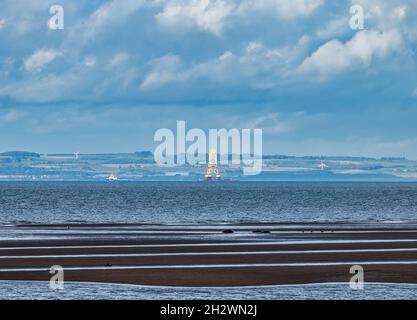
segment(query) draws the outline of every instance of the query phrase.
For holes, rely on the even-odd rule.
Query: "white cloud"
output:
[[[69,41],[68,46],[72,48],[82,46],[95,37],[99,33],[106,29],[111,27],[116,24],[125,22],[126,18],[131,15],[144,6],[145,2],[144,0],[112,0],[107,2],[106,2],[97,9],[89,16],[84,20],[80,20],[70,31],[67,41]]]
[[[163,9],[156,17],[161,24],[170,27],[186,27],[190,28],[195,27],[219,36],[222,33],[226,20],[233,12],[234,5],[222,0],[197,0],[185,1],[177,0],[167,2]]]
[[[90,67],[94,67],[96,64],[96,59],[93,57],[86,57],[83,62],[85,66]]]
[[[236,65],[239,57],[229,51],[227,51],[215,58],[192,66],[185,66],[182,62],[179,56],[169,54],[151,62],[152,67],[150,71],[146,76],[140,87],[142,89],[149,89],[156,88],[175,83],[176,84],[183,83],[193,79],[204,78],[213,80],[217,82],[223,82],[236,78]]]
[[[203,79],[210,80],[218,84],[230,84],[234,85],[241,84],[254,88],[261,88],[272,87],[284,78],[291,66],[295,66],[300,56],[308,42],[308,37],[302,36],[296,45],[292,47],[272,48],[267,48],[261,42],[253,41],[249,42],[239,53],[234,53],[230,51],[226,51],[214,58],[189,66],[182,62],[179,56],[169,55],[163,57],[152,62],[151,68],[140,87],[142,89],[146,89],[155,88],[171,84],[176,84],[183,83],[187,81],[191,82]]]
[[[26,114],[25,112],[15,109],[11,109],[4,112],[6,113],[0,114],[0,120],[7,122],[15,122],[19,120],[25,116]]]
[[[46,22],[48,18],[48,12],[49,8],[54,2],[54,0],[35,0],[27,1],[5,0],[1,0],[1,10],[0,14],[4,17],[8,17],[4,21],[7,27],[13,30],[13,37],[25,36],[30,32],[38,32],[43,28],[45,24],[39,22]],[[2,19],[0,16],[0,24]],[[0,30],[2,29],[0,25]]]
[[[306,58],[300,66],[297,71],[303,73],[313,73],[325,78],[330,75],[350,70],[369,65],[374,58],[384,58],[393,53],[401,51],[403,44],[403,39],[398,30],[394,29],[389,31],[381,32],[371,30],[367,30],[356,33],[354,37],[344,44],[337,40],[332,40],[326,43],[316,50],[310,57]]]
[[[412,10],[415,13],[416,6],[410,3],[404,4],[408,1],[400,0],[350,0],[351,5],[359,5],[363,7],[365,15],[365,28],[372,26],[380,30],[388,30],[394,28],[399,28]],[[414,18],[411,22],[414,28]],[[406,27],[406,24],[401,26]]]
[[[25,37],[14,37],[18,32],[7,32],[3,29],[0,35],[5,42],[16,40],[16,49],[11,53],[17,61],[9,66],[0,64],[1,87],[9,87],[14,83],[14,90],[2,91],[18,99],[35,98],[40,94],[35,89],[47,83],[61,93],[58,98],[86,97],[84,90],[89,92],[88,98],[112,96],[137,97],[139,84],[144,89],[171,85],[179,90],[199,91],[207,83],[210,90],[227,91],[230,85],[237,89],[230,91],[232,96],[240,88],[243,96],[251,89],[261,89],[297,85],[299,79],[312,79],[308,77],[292,76],[295,69],[304,76],[306,72],[323,77],[372,65],[372,70],[385,67],[380,60],[399,50],[396,46],[408,40],[409,48],[414,43],[405,30],[405,25],[409,26],[416,6],[401,0],[352,0],[365,6],[367,31],[360,32],[351,40],[337,40],[340,35],[346,36],[352,32],[349,28],[349,7],[345,5],[323,6],[324,0],[126,0],[112,0],[86,5],[64,0],[65,13],[70,17],[77,17],[68,29],[57,38],[45,26],[45,21],[40,18],[36,28],[44,28],[42,37],[32,37],[33,31]],[[182,28],[204,31],[222,37],[209,37],[203,34],[183,34],[179,39],[168,34],[158,26],[158,22],[175,31]],[[33,22],[42,15],[41,0],[36,0],[37,4],[30,15],[25,15],[25,21]],[[12,10],[17,14],[0,14],[0,24],[7,16],[6,29],[15,28],[13,17],[19,17],[17,8]],[[384,18],[391,23],[397,22],[398,28],[379,28],[379,23],[383,25]],[[311,16],[315,16],[302,24],[289,20]],[[70,80],[79,83],[78,74],[84,75],[82,85],[69,85]],[[20,10],[24,5],[12,0],[7,0],[10,8],[16,4]],[[57,75],[59,79],[46,78],[42,70]],[[24,58],[23,68],[16,67]],[[61,51],[66,55],[57,59]],[[123,33],[123,39],[117,36],[119,32]],[[208,46],[207,50],[202,49],[201,44]],[[305,34],[301,43],[296,41]],[[21,56],[21,52],[27,52],[28,56]],[[158,56],[162,58],[148,62]],[[21,70],[29,71],[20,75]],[[142,28],[146,18],[146,28]],[[176,41],[184,41],[179,46]],[[116,38],[117,48],[113,46]],[[54,86],[52,80],[59,82]],[[76,88],[77,92],[68,89]]]
[[[392,16],[397,19],[401,20],[405,18],[407,14],[407,7],[405,6],[400,6],[393,9]]]
[[[257,11],[275,14],[278,18],[288,20],[297,19],[295,18],[312,15],[311,14],[324,3],[324,0],[255,0],[257,1],[249,0],[245,0],[241,2],[238,11],[239,13],[245,15],[252,14]]]
[[[283,133],[291,131],[291,129],[288,123],[281,119],[280,115],[277,113],[267,113],[269,114],[262,115],[249,122],[246,126],[246,127],[251,128],[262,128],[265,132],[274,133]]]
[[[119,52],[113,57],[109,60],[108,65],[109,68],[113,68],[118,66],[129,60],[129,56],[127,53],[123,52]]]
[[[349,20],[348,17],[341,17],[330,20],[324,28],[320,28],[316,33],[317,36],[322,39],[327,39],[337,37],[345,34],[351,31],[349,24]]]
[[[55,58],[61,54],[60,52],[52,49],[41,49],[36,51],[29,57],[24,61],[24,66],[27,71],[30,72],[34,73],[39,72],[48,64],[54,60],[55,60]]]
[[[221,35],[226,26],[232,18],[236,17],[245,19],[248,17],[261,13],[274,15],[280,19],[289,20],[311,15],[314,11],[324,3],[324,0],[259,0],[255,1],[251,0],[192,0],[188,1],[184,0],[168,0],[163,2],[164,6],[162,11],[156,15],[157,20],[163,25],[170,27],[179,27],[191,29],[196,27],[204,31],[209,32],[217,36]]]
[[[180,57],[170,54],[163,57],[156,59],[151,62],[152,68],[143,81],[140,86],[141,89],[145,89],[163,86],[168,83],[174,82],[178,80],[188,78],[188,74],[182,73],[181,66]]]
[[[255,41],[251,41],[246,47],[246,52],[249,53],[258,52],[262,50],[263,48],[263,44],[259,42]]]
[[[0,21],[0,30],[1,30],[5,27],[6,23],[6,19],[5,18],[1,18]]]
[[[59,76],[51,74],[44,76],[40,76],[37,78],[20,81],[9,82],[7,85],[0,87],[0,96],[3,95],[8,96],[17,101],[30,102],[47,102],[61,99],[64,100],[76,91],[81,97],[80,93],[83,79],[78,75],[61,75]]]

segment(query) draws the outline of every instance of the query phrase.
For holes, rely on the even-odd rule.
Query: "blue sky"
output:
[[[307,155],[398,156],[417,159],[417,27],[416,23],[417,1],[375,0],[332,1],[328,0],[188,0],[60,1],[38,0],[0,0],[0,150],[27,150],[45,153],[58,152],[130,152],[138,150],[154,150],[153,134],[159,128],[175,126],[177,120],[186,120],[188,128],[262,128],[264,132],[264,153]],[[49,6],[59,3],[65,9],[65,30],[48,30]],[[365,12],[365,30],[355,31],[349,27],[350,7],[354,4],[362,5]]]

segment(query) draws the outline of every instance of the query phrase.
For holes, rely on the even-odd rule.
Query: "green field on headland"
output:
[[[86,154],[40,154],[33,152],[14,151],[0,153],[0,180],[50,181],[105,180],[111,175],[115,175],[120,180],[153,180],[194,181],[201,180],[204,176],[206,165],[202,163],[194,166],[188,165],[168,165],[162,166],[155,163],[152,152],[144,151],[132,153]],[[300,157],[280,155],[264,155],[263,160],[263,169],[261,174],[253,176],[244,176],[242,166],[236,165],[221,165],[220,169],[224,179],[278,181],[417,181],[417,161],[400,158],[331,157],[311,156]]]

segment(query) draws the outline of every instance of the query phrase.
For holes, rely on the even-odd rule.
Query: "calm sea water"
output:
[[[0,224],[26,223],[105,222],[136,223],[193,223],[259,221],[386,221],[417,220],[417,183],[266,183],[254,182],[250,183],[154,182],[105,182],[99,183],[83,182],[0,182]]]

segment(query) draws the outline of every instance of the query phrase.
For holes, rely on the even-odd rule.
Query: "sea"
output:
[[[159,223],[172,224],[261,222],[344,222],[377,222],[417,221],[417,183],[413,183],[319,182],[304,183],[298,182],[215,182],[211,183],[199,182],[0,182],[0,225],[30,223]]]

